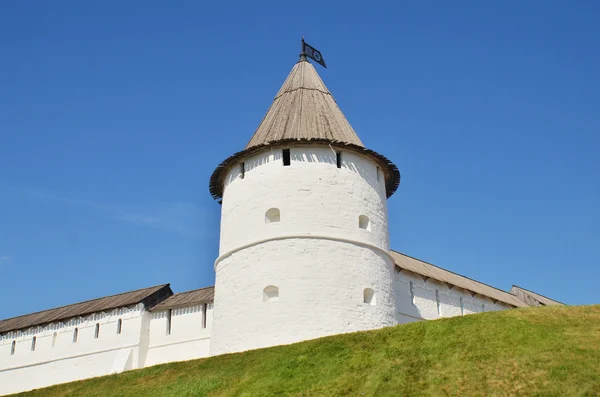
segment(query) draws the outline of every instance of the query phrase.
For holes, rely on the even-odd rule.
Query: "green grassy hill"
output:
[[[22,394],[28,397],[56,397],[71,396],[102,397],[274,396],[545,396],[600,396],[600,305],[579,307],[555,307],[519,309],[409,324],[374,331],[340,335],[296,344],[185,362],[162,365],[115,375],[66,384]]]

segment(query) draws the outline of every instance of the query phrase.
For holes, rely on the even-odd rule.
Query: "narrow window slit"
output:
[[[241,179],[244,179],[245,175],[245,164],[243,161],[240,166],[240,175]]]
[[[283,165],[286,166],[290,166],[291,162],[290,149],[283,149]]]
[[[341,168],[342,166],[342,152],[336,152],[336,160],[337,168]]]
[[[167,312],[167,322],[166,326],[167,326],[166,332],[167,336],[171,334],[172,322],[172,311],[170,308]]]

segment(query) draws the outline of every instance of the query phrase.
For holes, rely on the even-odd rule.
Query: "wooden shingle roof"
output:
[[[377,162],[384,175],[387,197],[391,196],[400,184],[400,171],[387,157],[365,147],[340,109],[332,95],[325,85],[312,65],[304,59],[300,59],[294,66],[244,150],[237,152],[219,164],[210,178],[209,189],[212,196],[218,200],[222,198],[224,178],[231,167],[246,158],[268,148],[289,146],[295,143],[333,146],[342,150],[349,150],[361,153]]]
[[[518,298],[524,302],[532,306],[547,305],[545,306],[563,305],[565,304],[534,292],[515,285],[513,285],[510,292]]]
[[[401,268],[428,278],[434,279],[449,285],[455,286],[492,299],[517,307],[526,307],[528,305],[509,293],[488,285],[444,269],[431,264],[395,251],[391,251],[392,256],[397,266]]]
[[[115,308],[133,305],[143,303],[147,306],[151,306],[173,294],[169,284],[165,284],[156,286],[127,292],[86,301],[51,309],[7,319],[0,321],[0,333],[28,328],[68,319],[97,312],[107,311]]]
[[[151,308],[150,311],[157,311],[194,305],[204,303],[208,303],[214,301],[214,286],[199,289],[175,294]]]
[[[296,63],[277,94],[272,104],[247,145],[245,149],[286,139],[306,140],[321,139],[364,146],[338,106],[335,100],[312,65],[307,60],[302,60]]]

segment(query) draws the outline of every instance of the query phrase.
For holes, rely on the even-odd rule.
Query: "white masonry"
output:
[[[388,226],[385,187],[376,163],[364,155],[333,146],[297,144],[266,149],[244,160],[245,176],[241,177],[240,166],[234,166],[227,176],[222,208],[220,256],[215,262],[216,282],[214,325],[211,344],[211,355],[295,342],[340,333],[378,328],[395,324],[396,313],[392,281],[394,262],[389,251]],[[290,166],[283,165],[282,154],[284,150],[290,150]],[[336,157],[341,155],[341,166],[337,167]]]

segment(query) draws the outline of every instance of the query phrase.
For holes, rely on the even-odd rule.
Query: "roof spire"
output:
[[[345,117],[331,94],[319,76],[312,63],[306,59],[310,58],[325,67],[321,53],[306,43],[302,37],[301,43],[303,47],[300,55],[300,59],[294,66],[275,97],[270,107],[244,149],[222,162],[213,173],[210,180],[210,191],[215,199],[221,199],[224,188],[224,180],[230,167],[241,159],[272,146],[290,145],[294,142],[304,144],[312,142],[317,145],[334,145],[363,153],[375,159],[385,174],[386,192],[389,198],[397,188],[400,181],[400,175],[396,166],[383,156],[365,148],[363,144]]]
[[[333,97],[319,76],[312,63],[305,61],[300,61],[295,64],[287,78],[276,95],[270,107],[248,143],[245,149],[287,139],[303,140],[322,139],[356,145],[364,148],[364,146],[336,103]]]
[[[306,61],[307,61],[307,59],[305,51],[305,47],[304,36],[302,36],[301,41],[301,50],[299,62]]]

